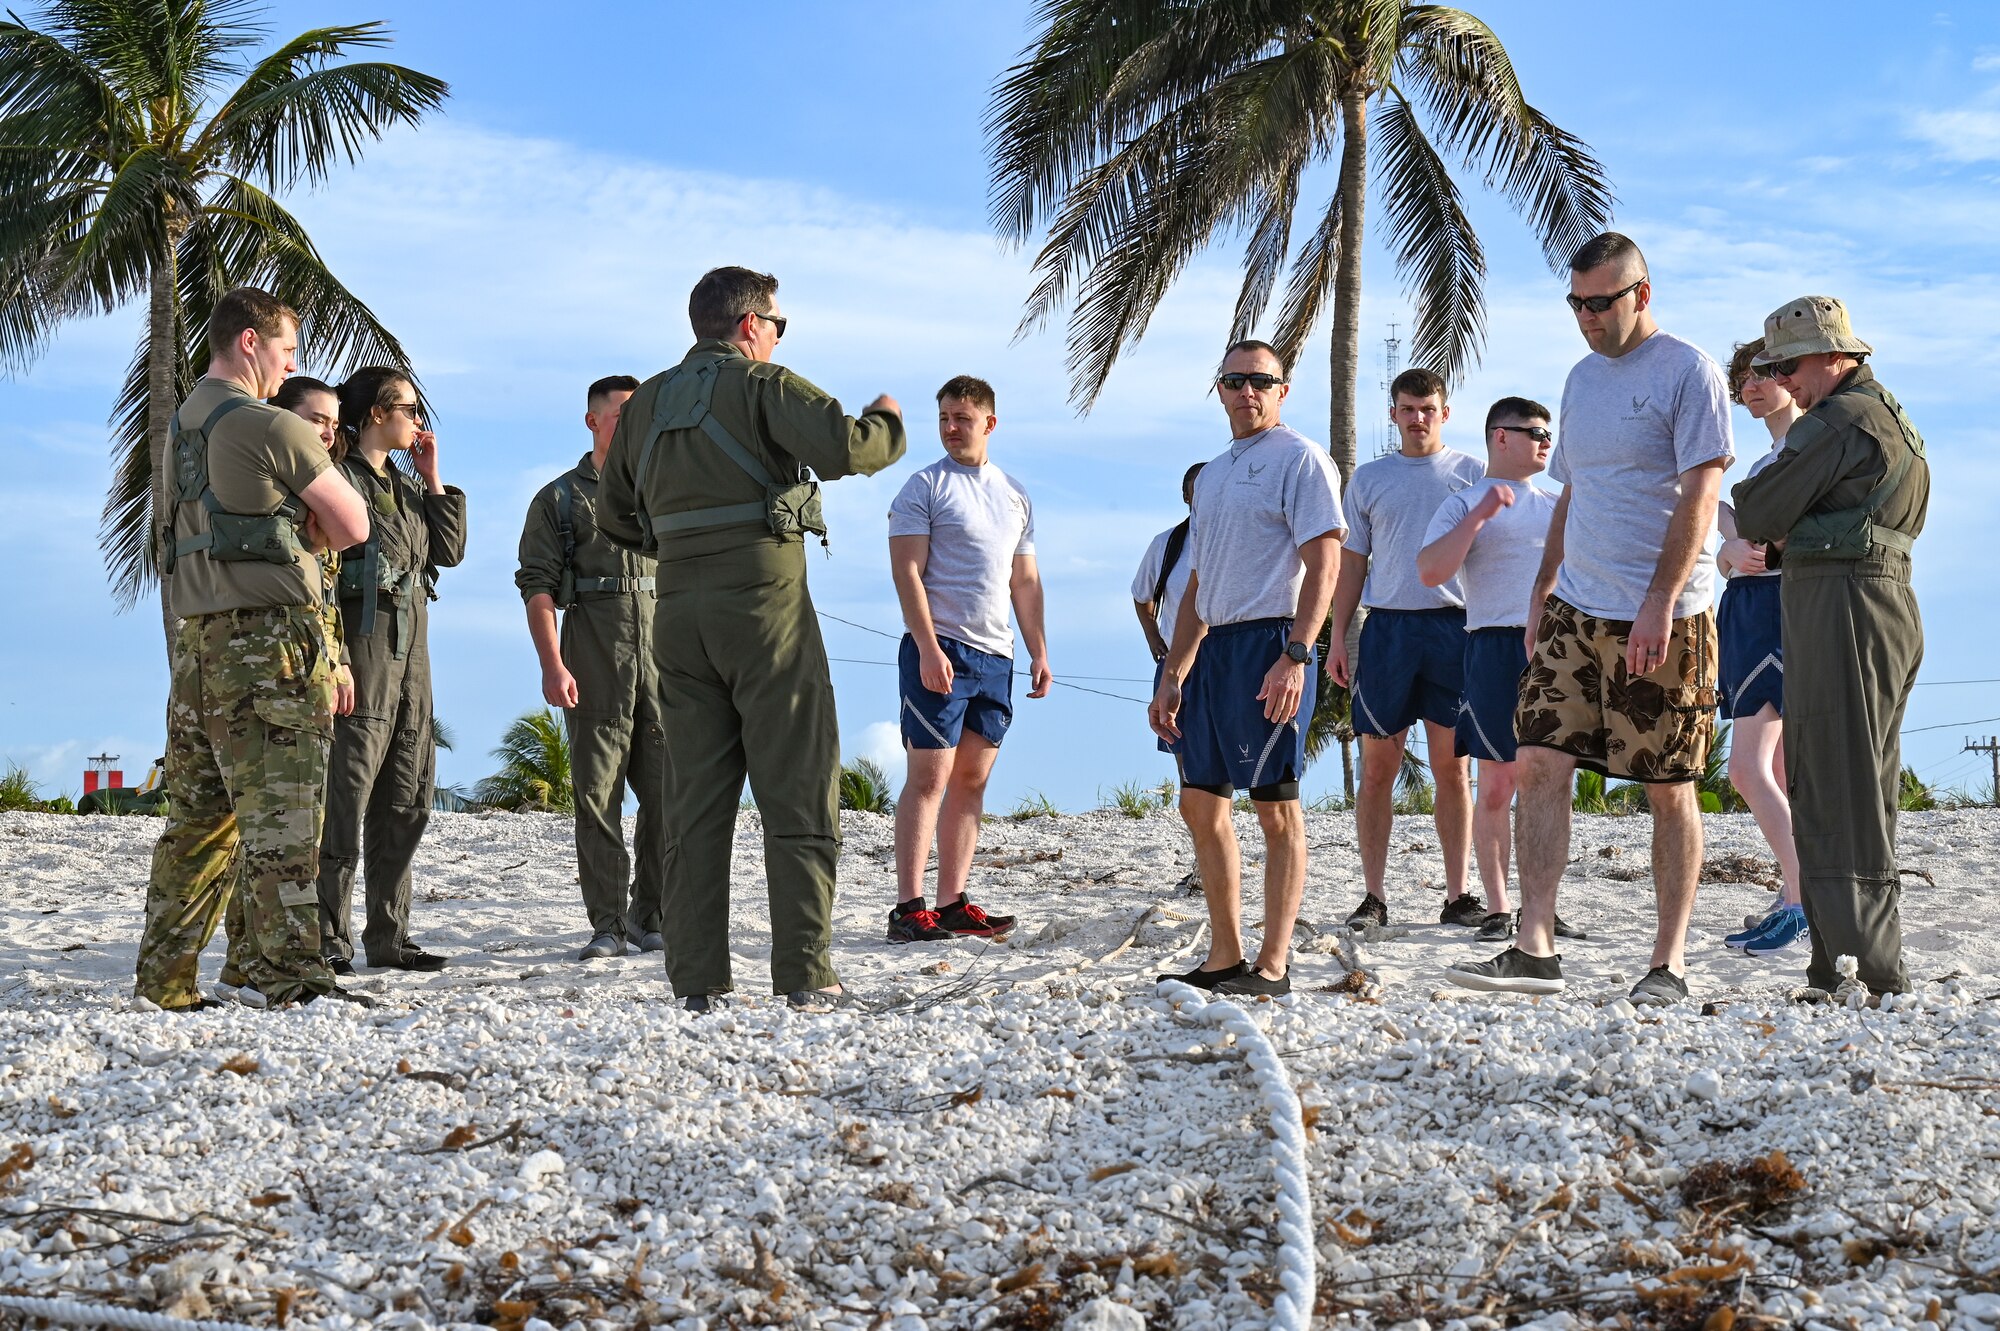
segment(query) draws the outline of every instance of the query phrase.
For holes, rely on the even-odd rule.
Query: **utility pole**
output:
[[[1982,741],[1967,740],[1964,746],[1963,752],[1984,752],[1991,758],[1993,766],[1993,784],[1989,792],[1991,798],[1996,807],[2000,807],[2000,739],[1990,736]]]

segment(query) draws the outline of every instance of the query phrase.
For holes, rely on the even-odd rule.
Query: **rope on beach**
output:
[[[0,1295],[0,1309],[71,1326],[120,1328],[126,1331],[259,1331],[243,1323],[208,1320],[191,1320],[116,1306],[22,1296]]]
[[[1278,1270],[1281,1291],[1273,1301],[1271,1331],[1307,1331],[1316,1297],[1316,1256],[1306,1162],[1305,1129],[1301,1105],[1289,1077],[1268,1037],[1238,1005],[1177,980],[1160,983],[1159,993],[1187,1015],[1232,1034],[1243,1051],[1262,1092],[1274,1138],[1274,1171],[1278,1184],[1279,1235]]]

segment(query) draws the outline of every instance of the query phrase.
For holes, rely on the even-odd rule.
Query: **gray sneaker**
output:
[[[1445,974],[1448,980],[1462,987],[1484,991],[1543,995],[1561,992],[1566,984],[1561,972],[1560,956],[1538,957],[1511,947],[1487,961],[1459,963],[1447,968]]]
[[[661,931],[650,931],[640,935],[636,944],[639,952],[644,953],[664,952],[665,947]]]
[[[1494,912],[1483,916],[1476,937],[1476,941],[1506,941],[1515,935],[1515,916],[1507,912]]]
[[[580,952],[578,960],[588,960],[623,956],[627,950],[627,945],[622,937],[607,931],[596,932],[591,942]]]
[[[1689,993],[1685,980],[1665,966],[1655,966],[1630,990],[1629,999],[1636,1006],[1668,1006],[1687,1000]]]

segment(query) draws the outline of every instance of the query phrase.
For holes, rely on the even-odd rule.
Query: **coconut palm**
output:
[[[1608,221],[1613,200],[1601,166],[1582,143],[1527,102],[1503,44],[1481,20],[1459,9],[1397,0],[1041,0],[1039,37],[997,85],[989,113],[994,222],[1005,239],[1022,244],[1047,226],[1020,332],[1033,330],[1074,297],[1068,338],[1073,400],[1088,410],[1120,354],[1140,340],[1157,305],[1185,265],[1219,235],[1248,233],[1232,337],[1249,336],[1279,285],[1309,168],[1339,157],[1336,186],[1294,257],[1273,342],[1290,365],[1331,300],[1333,389],[1329,442],[1344,481],[1354,467],[1364,204],[1372,166],[1395,260],[1415,302],[1412,360],[1455,381],[1479,354],[1484,336],[1484,256],[1446,159],[1453,158],[1514,205],[1556,269]]]
[[[890,780],[881,765],[869,758],[863,757],[842,766],[838,783],[839,807],[843,809],[887,814],[894,812],[895,807]]]
[[[448,95],[443,81],[397,65],[340,58],[390,44],[386,26],[373,22],[308,30],[255,61],[246,52],[263,38],[252,0],[49,0],[34,26],[10,13],[0,25],[0,367],[18,371],[36,358],[63,324],[146,297],[148,321],[113,412],[115,471],[102,515],[100,541],[116,596],[129,607],[157,574],[156,515],[165,513],[166,444],[173,408],[207,366],[206,328],[216,300],[234,285],[264,286],[299,311],[302,340],[316,364],[330,371],[364,362],[408,367],[400,344],[329,269],[304,228],[274,197],[300,184],[315,185],[395,125],[413,125]]]
[[[548,708],[523,715],[510,725],[491,755],[502,763],[501,770],[477,782],[473,797],[478,804],[511,811],[574,812],[570,746],[564,725]]]

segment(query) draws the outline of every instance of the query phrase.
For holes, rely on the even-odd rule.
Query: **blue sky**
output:
[[[994,454],[1035,496],[1056,675],[1140,698],[1145,686],[1078,677],[1144,677],[1150,667],[1131,616],[1128,581],[1150,535],[1177,519],[1179,472],[1227,440],[1219,407],[1203,391],[1232,308],[1240,248],[1226,242],[1188,272],[1088,418],[1067,407],[1060,329],[1011,343],[1032,255],[1002,249],[988,230],[982,122],[990,85],[1028,40],[1033,11],[1021,3],[688,5],[457,3],[453,0],[285,0],[270,11],[275,36],[315,24],[381,16],[398,30],[396,58],[452,81],[448,113],[293,201],[339,272],[406,339],[437,407],[445,477],[470,492],[471,554],[443,579],[432,623],[438,711],[459,736],[440,779],[477,780],[507,720],[539,704],[536,666],[510,576],[527,498],[585,449],[581,392],[599,374],[657,372],[686,349],[685,292],[703,269],[731,261],[776,271],[791,324],[783,359],[853,406],[886,389],[916,420],[910,457],[885,474],[829,487],[834,554],[810,572],[821,609],[886,631],[900,628],[886,566],[885,507],[902,480],[939,451],[928,410],[936,385],[959,371],[991,378],[1001,397]],[[1724,357],[1779,302],[1809,291],[1840,295],[1930,444],[1936,490],[1916,566],[1930,646],[1908,726],[1905,758],[1944,784],[1984,777],[1986,758],[1958,752],[1974,718],[2000,718],[2000,684],[1943,684],[1997,676],[1988,517],[2000,479],[2000,234],[2000,16],[1987,4],[1898,11],[1839,3],[1786,15],[1709,2],[1660,7],[1505,0],[1473,6],[1505,40],[1532,101],[1598,151],[1620,195],[1616,224],[1649,252],[1662,325]],[[0,538],[11,629],[0,642],[0,758],[25,763],[49,789],[77,790],[87,754],[109,751],[140,772],[162,748],[165,679],[154,612],[115,613],[94,544],[109,449],[104,421],[143,314],[136,308],[71,328],[27,375],[0,383]],[[1491,265],[1487,355],[1458,391],[1450,442],[1474,448],[1485,403],[1512,392],[1553,403],[1582,344],[1536,247],[1508,209],[1462,177]],[[1096,806],[1118,782],[1166,777],[1136,704],[1061,689],[1020,705],[992,790],[1000,809],[1037,790],[1070,809]],[[894,671],[875,664],[835,664],[845,749],[893,759]],[[1304,355],[1286,419],[1322,439],[1328,410],[1323,336]],[[1407,314],[1392,264],[1371,247],[1362,325],[1374,339]],[[894,659],[887,639],[828,623],[829,653],[863,662]],[[1739,469],[1767,446],[1763,429],[1739,413]],[[1337,762],[1314,770],[1308,791],[1338,787]],[[1381,351],[1368,344],[1364,387]]]

